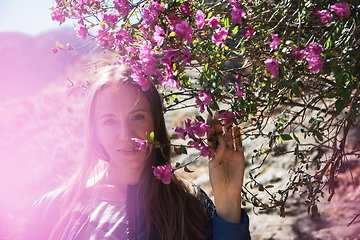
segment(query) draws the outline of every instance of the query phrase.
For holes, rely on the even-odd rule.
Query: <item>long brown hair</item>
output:
[[[159,180],[155,179],[152,173],[152,166],[166,165],[170,163],[170,157],[171,149],[168,136],[166,129],[161,98],[155,86],[151,85],[149,90],[143,92],[150,104],[152,113],[154,118],[154,132],[155,140],[160,142],[164,146],[161,151],[160,148],[154,148],[149,155],[141,178],[139,184],[137,193],[142,204],[142,211],[144,212],[148,231],[147,233],[148,239],[151,239],[153,228],[150,226],[155,226],[163,239],[179,240],[202,239],[205,225],[207,218],[204,208],[186,184],[175,176],[174,180],[169,184],[164,184]],[[62,204],[61,218],[52,233],[50,239],[57,240],[65,238],[70,228],[72,216],[76,211],[83,208],[82,203],[86,189],[86,185],[90,178],[98,176],[100,171],[104,170],[103,166],[109,161],[109,156],[100,142],[97,136],[94,117],[96,99],[101,90],[110,84],[130,84],[135,86],[141,91],[139,86],[130,78],[132,70],[128,65],[106,67],[98,73],[101,76],[93,82],[88,95],[88,102],[86,128],[87,140],[84,157],[77,172],[74,177],[69,183]]]

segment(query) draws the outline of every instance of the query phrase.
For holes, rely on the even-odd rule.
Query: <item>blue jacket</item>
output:
[[[47,240],[53,228],[59,220],[60,216],[60,204],[64,193],[63,189],[57,189],[47,194],[35,202],[26,228],[26,232],[23,237],[24,240]],[[236,240],[246,240],[250,239],[249,226],[249,220],[246,212],[242,210],[242,223],[231,223],[223,221],[216,216],[215,208],[210,198],[198,187],[193,185],[195,193],[201,203],[205,208],[208,219],[205,228],[204,236],[206,240],[223,240],[227,239]],[[129,185],[127,192],[126,207],[127,229],[127,240],[142,240],[146,239],[147,229],[145,219],[139,205],[138,197],[134,195],[136,186]],[[72,216],[72,220],[71,229],[67,240],[82,240],[84,231],[89,223],[90,217],[79,211]],[[154,230],[156,229],[154,226],[152,239],[160,239],[160,234]]]

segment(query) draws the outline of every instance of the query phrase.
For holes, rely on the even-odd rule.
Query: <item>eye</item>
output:
[[[134,116],[133,115],[132,120],[140,120],[144,118],[144,116],[139,114]]]
[[[108,119],[102,123],[105,125],[111,125],[116,124],[116,121],[113,119]]]

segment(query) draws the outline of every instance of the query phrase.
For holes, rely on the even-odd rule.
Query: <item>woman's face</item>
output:
[[[139,145],[130,138],[148,139],[149,134],[154,130],[154,118],[151,111],[151,107],[143,92],[134,86],[126,85],[120,87],[111,85],[101,90],[97,98],[95,105],[95,116],[97,133],[100,141],[110,157],[110,164],[119,164],[125,168],[142,170],[147,157],[146,153],[137,149]]]

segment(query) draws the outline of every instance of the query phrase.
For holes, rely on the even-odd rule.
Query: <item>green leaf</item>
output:
[[[209,122],[208,126],[209,124],[210,126],[211,127],[216,124],[220,124],[222,120],[220,119],[213,119]]]
[[[154,140],[154,132],[151,132],[150,135],[150,139],[152,143]]]
[[[327,93],[326,96],[328,98],[333,98],[337,96],[337,94],[335,93],[330,92],[332,93]]]
[[[316,134],[315,134],[318,139],[318,140],[323,141],[323,137],[317,130]]]
[[[184,145],[181,145],[180,150],[181,148],[181,153],[183,154],[187,154],[187,151]]]
[[[284,141],[288,140],[292,140],[292,137],[288,134],[282,134],[281,137]]]
[[[201,122],[205,122],[204,118],[201,116],[196,116],[196,119]]]
[[[335,103],[335,107],[338,112],[341,112],[342,111],[344,107],[344,103],[342,99],[338,99]]]

